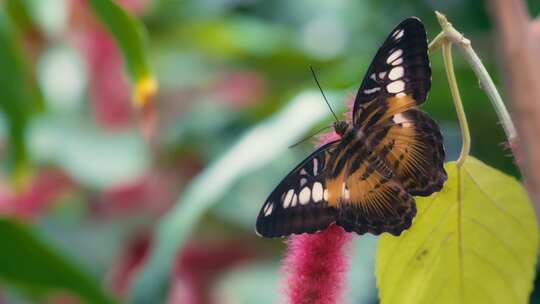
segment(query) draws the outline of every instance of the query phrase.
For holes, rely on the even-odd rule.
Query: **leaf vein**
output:
[[[465,170],[471,179],[471,180],[477,187],[487,199],[490,202],[503,214],[509,217],[513,220],[519,225],[527,239],[532,242],[535,242],[533,237],[530,236],[528,230],[526,229],[525,228],[523,223],[517,218],[507,210],[506,209],[501,207],[488,193],[484,191],[480,184],[473,176],[468,170]]]
[[[474,257],[488,265],[495,270],[495,271],[501,278],[504,282],[506,285],[510,286],[511,293],[513,297],[513,298],[517,300],[516,303],[519,303],[519,297],[515,289],[514,290],[514,286],[507,281],[507,277],[499,267],[498,267],[492,262],[472,249],[468,249],[470,250],[466,250],[470,253],[470,256]]]
[[[418,247],[413,255],[409,258],[405,264],[407,266],[403,267],[402,271],[397,278],[398,285],[400,281],[402,281],[406,272],[405,270],[409,268],[414,258],[418,253],[420,250],[424,245],[431,237],[441,226],[443,222],[445,222],[451,212],[450,211],[456,207],[458,202],[456,200],[455,202],[448,206],[448,207],[445,212],[442,216],[441,219],[433,229],[429,232],[424,240]],[[395,291],[388,296],[391,300],[392,298],[395,294]],[[445,239],[444,238],[443,243],[447,240]]]
[[[417,222],[426,215],[433,205],[438,196],[436,195],[435,195],[427,207],[425,211],[416,218],[416,222]],[[392,254],[386,264],[384,265],[384,269],[380,277],[384,277],[389,267],[388,265],[392,262],[395,257],[399,255],[396,254]],[[396,250],[400,247],[406,237],[400,237],[398,241],[394,248],[393,252],[397,252]]]
[[[468,276],[464,276],[464,278],[469,282],[473,284],[471,285],[475,285],[478,287],[476,288],[480,290],[490,299],[489,303],[496,303],[495,299],[493,297],[481,283],[477,281],[472,277]]]
[[[528,271],[524,264],[524,262],[520,259],[518,254],[513,250],[511,246],[502,239],[498,237],[496,233],[490,228],[475,218],[465,215],[464,218],[470,221],[484,229],[489,234],[495,239],[511,254],[521,267],[521,271],[527,273]]]

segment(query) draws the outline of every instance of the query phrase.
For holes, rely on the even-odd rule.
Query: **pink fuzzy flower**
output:
[[[349,265],[348,249],[352,239],[352,234],[346,232],[339,226],[332,224],[326,229],[318,233],[297,235],[291,236],[287,242],[288,250],[283,267],[287,277],[284,283],[285,292],[289,303],[294,304],[326,304],[341,303],[346,286],[345,278]],[[319,136],[320,145],[339,139],[339,135],[333,131]],[[352,97],[347,104],[350,110],[354,102]],[[345,115],[350,120],[352,110]]]
[[[284,264],[284,269],[287,273],[286,286],[285,286],[289,304],[327,304],[340,303],[346,286],[345,278],[349,265],[349,260],[347,251],[352,239],[352,234],[346,232],[339,226],[333,224],[325,230],[315,234],[305,234],[292,236],[288,241],[288,252]]]

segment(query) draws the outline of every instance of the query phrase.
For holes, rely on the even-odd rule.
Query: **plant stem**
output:
[[[438,20],[443,30],[431,43],[429,47],[430,52],[434,52],[444,44],[455,44],[460,50],[465,59],[474,71],[480,82],[481,86],[488,96],[502,124],[503,128],[508,140],[511,141],[515,140],[517,136],[516,130],[508,111],[491,77],[475,52],[471,46],[471,42],[455,29],[447,19],[446,16],[438,12],[435,12]]]
[[[482,63],[480,59],[469,44],[464,47],[460,47],[461,52],[477,76],[482,87],[488,96],[498,116],[502,123],[503,129],[509,141],[517,137],[516,130],[509,113],[491,77]]]
[[[458,168],[461,168],[469,154],[470,150],[471,141],[469,129],[467,120],[460,95],[455,75],[453,63],[451,50],[452,44],[447,42],[443,41],[442,46],[443,58],[444,62],[450,89],[456,110],[461,130],[462,136],[462,147],[461,152],[456,164]]]

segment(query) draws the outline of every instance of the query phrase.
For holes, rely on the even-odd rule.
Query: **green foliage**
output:
[[[46,289],[69,291],[77,294],[88,303],[115,303],[112,299],[104,293],[98,283],[88,276],[75,265],[60,255],[41,240],[26,226],[14,220],[0,218],[0,264],[0,279],[13,283],[20,287],[35,290],[48,290]]]
[[[19,30],[23,31],[31,31],[35,29],[35,25],[29,13],[27,5],[24,0],[5,0],[5,7],[7,14],[11,17],[13,21],[16,25]]]
[[[29,67],[27,65],[26,60],[18,30],[17,30],[11,17],[4,10],[0,10],[0,109],[5,113],[8,124],[9,132],[9,152],[10,160],[9,167],[17,183],[22,182],[22,178],[26,175],[28,168],[28,157],[26,141],[24,137],[28,121],[30,116],[43,107],[43,101]]]
[[[292,143],[321,119],[328,114],[328,110],[317,93],[305,93],[300,95],[285,108],[277,114],[246,132],[227,152],[211,164],[187,186],[177,203],[175,208],[169,212],[159,224],[155,240],[156,244],[148,262],[133,288],[133,303],[148,303],[163,296],[169,280],[174,258],[181,247],[190,235],[202,215],[214,204],[218,202],[238,179],[252,171],[274,160]],[[251,214],[254,219],[257,214]],[[283,132],[286,125],[287,131]]]
[[[381,303],[527,303],[532,287],[538,250],[538,228],[532,207],[521,184],[513,178],[498,171],[473,158],[469,157],[460,171],[453,162],[445,165],[450,177],[442,191],[429,197],[417,199],[418,213],[410,230],[404,232],[400,237],[384,236],[380,239],[376,265],[377,282],[380,292]]]

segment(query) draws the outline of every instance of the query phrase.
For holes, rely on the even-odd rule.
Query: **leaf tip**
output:
[[[447,18],[446,15],[438,11],[435,11],[435,14],[438,21],[442,28],[445,29],[448,23],[449,23]]]
[[[15,165],[13,173],[11,177],[11,183],[16,192],[16,193],[20,193],[24,191],[29,185],[32,177],[33,172],[30,165],[27,160],[24,160],[20,163]]]
[[[136,107],[142,108],[149,104],[153,98],[156,94],[158,88],[158,84],[156,79],[152,75],[148,75],[143,77],[136,81],[134,91],[134,102]]]

